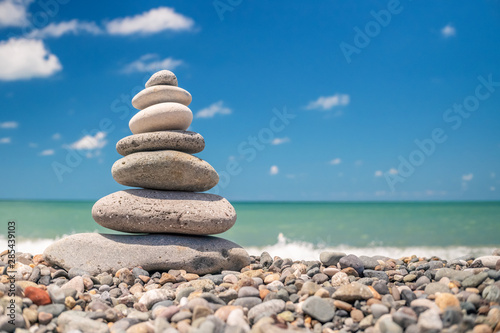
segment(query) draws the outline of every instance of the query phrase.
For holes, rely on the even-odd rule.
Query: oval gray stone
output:
[[[224,270],[238,271],[250,264],[250,259],[246,251],[237,244],[221,238],[208,236],[164,235],[157,234],[145,235],[119,235],[92,233],[84,233],[69,236],[59,240],[50,245],[44,252],[44,259],[51,264],[61,267],[67,270],[76,267],[83,269],[94,275],[106,272],[114,274],[121,268],[131,268],[140,266],[147,271],[167,271],[171,269],[182,270],[201,275],[219,273]]]
[[[165,85],[159,85],[150,87],[144,89],[135,95],[132,100],[132,105],[137,109],[141,110],[152,105],[167,102],[174,102],[182,104],[187,106],[192,102],[192,97],[190,93],[184,89],[175,86]]]
[[[236,213],[232,205],[224,198],[215,194],[172,191],[163,191],[143,189],[130,189],[132,190],[119,191],[102,198],[95,203],[92,209],[92,215],[95,221],[103,227],[119,231],[134,233],[174,233],[196,235],[218,234],[228,230],[233,226],[236,220]]]
[[[192,111],[186,106],[179,103],[168,102],[153,105],[142,110],[135,114],[131,119],[129,123],[129,127],[133,134],[158,131],[173,130],[186,130],[191,124],[193,117]]]
[[[188,131],[173,130],[169,131],[162,131],[137,134],[125,137],[119,141],[116,146],[118,153],[124,156],[137,152],[146,151],[169,150],[174,150],[192,154],[201,152],[205,146],[204,138],[198,133]]]
[[[168,70],[162,70],[153,74],[150,78],[146,83],[145,86],[146,88],[151,86],[160,85],[169,85],[176,86],[178,85],[178,81],[175,74],[172,72]]]
[[[334,316],[335,312],[333,307],[329,303],[329,302],[317,296],[312,296],[307,298],[303,304],[302,307],[303,312],[323,323],[325,323],[332,320]]]
[[[177,191],[200,192],[206,191],[217,185],[219,178],[218,174],[209,163],[192,155],[181,152],[170,150],[161,150],[163,151],[145,152],[139,152],[128,155],[116,161],[112,167],[112,176],[118,183],[128,186],[170,191]]]

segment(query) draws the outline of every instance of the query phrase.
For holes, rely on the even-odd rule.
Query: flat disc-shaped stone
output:
[[[177,103],[169,102],[165,103],[155,104],[140,111],[131,118],[129,125],[130,130],[135,134],[158,131],[171,130],[186,130],[191,124],[193,117],[192,111],[187,106]]]
[[[173,130],[169,131],[162,131],[142,133],[128,136],[118,141],[116,148],[119,154],[125,156],[132,153],[144,151],[171,150],[181,151],[187,153],[192,154],[200,152],[204,149],[205,145],[204,138],[198,133],[188,131]]]
[[[181,152],[170,150],[161,150],[163,151],[143,152],[139,152],[128,155],[116,161],[112,167],[112,176],[118,183],[128,186],[171,191],[177,191],[200,192],[206,191],[217,185],[219,178],[217,173],[213,167],[205,161],[192,155]]]
[[[225,239],[207,236],[164,235],[160,234],[142,235],[119,235],[92,233],[84,233],[69,236],[55,242],[44,251],[44,259],[49,263],[63,268],[68,271],[72,268],[79,268],[93,275],[105,272],[113,273],[122,268],[132,268],[140,266],[147,271],[167,271],[171,269],[182,269],[198,275],[219,273],[224,270],[238,271],[250,263],[250,259],[246,251],[238,245]]]
[[[134,96],[132,100],[132,105],[136,108],[140,110],[152,105],[160,103],[169,102],[174,102],[182,104],[187,106],[191,103],[192,99],[191,94],[187,91],[179,87],[166,85],[158,85],[150,87],[144,89]]]
[[[174,233],[196,235],[207,235],[221,233],[230,229],[236,221],[236,212],[230,203],[224,198],[215,194],[174,191],[164,191],[144,189],[132,189],[116,192],[102,198],[95,203],[92,210],[92,215],[95,221],[103,227],[119,231],[134,233]]]
[[[146,88],[151,86],[160,85],[169,85],[176,86],[178,85],[178,81],[174,73],[168,70],[162,70],[153,74],[150,78],[146,83],[145,86]]]

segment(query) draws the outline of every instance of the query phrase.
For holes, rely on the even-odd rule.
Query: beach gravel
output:
[[[225,257],[220,253],[211,258],[211,269],[192,271],[195,266],[188,257],[178,258],[155,258],[158,254],[149,249],[156,245],[157,250],[169,245],[151,242],[147,244],[138,243],[138,239],[125,239],[139,247],[143,245],[147,260],[137,261],[129,260],[139,254],[130,251],[120,256],[120,238],[115,238],[110,248],[93,250],[105,259],[115,258],[115,264],[111,270],[94,267],[93,258],[89,257],[90,263],[71,267],[53,261],[49,254],[35,263],[31,254],[21,254],[22,262],[15,265],[25,272],[15,282],[15,305],[12,310],[15,315],[15,326],[9,323],[9,282],[7,273],[0,276],[0,332],[124,332],[131,333],[154,332],[184,333],[211,332],[319,332],[323,333],[344,332],[473,332],[500,332],[500,272],[478,263],[473,257],[448,261],[437,258],[422,258],[411,256],[400,258],[368,257],[377,261],[377,267],[365,257],[362,261],[369,264],[360,277],[355,267],[344,267],[349,260],[356,268],[358,263],[345,255],[333,266],[326,260],[304,261],[281,258],[264,253],[260,256],[249,256],[243,252]],[[96,243],[77,242],[72,245],[63,242],[58,244],[60,251],[71,252],[64,258],[65,264],[90,253]],[[204,256],[208,245],[194,237],[181,243],[192,246],[186,251]],[[5,267],[9,257],[5,251],[0,258]],[[165,264],[177,261],[178,265],[170,268]],[[38,280],[31,277],[36,270],[38,276]],[[99,240],[106,244],[112,239]],[[236,259],[236,265],[227,264]],[[223,247],[229,243],[218,243]],[[54,252],[54,247],[47,252]]]

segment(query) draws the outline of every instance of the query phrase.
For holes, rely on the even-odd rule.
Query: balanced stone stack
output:
[[[113,164],[112,173],[114,180],[123,185],[142,188],[115,192],[97,201],[92,210],[93,219],[102,226],[113,230],[142,235],[77,234],[61,239],[47,248],[44,254],[47,261],[67,269],[78,267],[90,272],[113,272],[123,267],[133,268],[139,266],[147,270],[158,270],[181,269],[197,274],[215,273],[224,270],[238,270],[249,264],[250,260],[245,250],[230,241],[206,235],[221,233],[231,228],[236,220],[236,212],[227,200],[217,195],[197,192],[207,191],[218,183],[218,174],[210,164],[192,155],[202,151],[205,146],[204,138],[198,133],[186,131],[194,118],[188,106],[192,99],[190,93],[177,86],[177,78],[172,72],[164,70],[154,74],[146,83],[146,88],[137,94],[132,101],[133,106],[140,110],[130,121],[129,126],[133,134],[117,142],[117,152],[125,156]]]

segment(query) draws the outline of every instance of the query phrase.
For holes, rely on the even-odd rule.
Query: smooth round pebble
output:
[[[193,117],[192,111],[186,106],[182,104],[170,102],[152,105],[140,111],[132,117],[129,123],[129,127],[133,134],[170,130],[186,130],[191,124]]]
[[[141,110],[150,106],[161,103],[169,102],[173,102],[182,104],[187,106],[191,103],[192,99],[191,94],[187,91],[179,87],[166,85],[160,85],[156,86],[149,87],[141,91],[133,97],[132,101],[132,105],[137,109]]]

